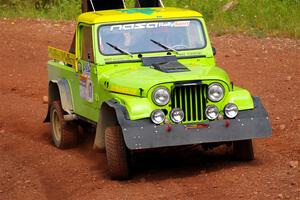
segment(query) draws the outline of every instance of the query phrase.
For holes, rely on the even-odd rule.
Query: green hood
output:
[[[141,66],[128,67],[128,63],[126,66],[120,65],[112,68],[110,67],[106,72],[102,74],[101,80],[109,82],[109,86],[107,89],[113,92],[115,88],[122,88],[139,91],[140,87],[147,93],[153,86],[165,83],[169,83],[182,81],[213,80],[217,80],[225,82],[228,85],[230,85],[230,81],[228,76],[226,72],[222,69],[218,67],[204,66],[199,66],[183,64],[191,71],[185,72],[167,73],[159,71],[155,69],[149,67]]]

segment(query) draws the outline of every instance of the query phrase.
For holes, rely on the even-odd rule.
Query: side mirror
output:
[[[213,55],[215,56],[217,52],[215,47],[212,47]]]

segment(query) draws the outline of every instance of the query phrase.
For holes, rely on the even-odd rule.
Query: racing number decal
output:
[[[83,73],[81,74],[79,78],[80,78],[80,97],[85,100],[92,103],[93,101],[93,84],[90,78],[90,63],[86,62],[84,65],[83,69]]]

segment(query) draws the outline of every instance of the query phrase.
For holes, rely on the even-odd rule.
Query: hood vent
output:
[[[143,56],[142,61],[145,66],[149,66],[157,70],[167,73],[185,72],[190,71],[189,69],[179,62],[178,61],[176,57],[177,56],[163,56],[161,57],[144,57]]]

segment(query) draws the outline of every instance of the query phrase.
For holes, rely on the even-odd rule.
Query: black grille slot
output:
[[[180,108],[184,111],[185,115],[183,122],[197,122],[201,121],[206,118],[205,117],[204,113],[204,109],[206,105],[205,97],[204,92],[205,94],[205,86],[197,83],[193,84],[183,84],[175,85],[175,86],[172,92],[172,99],[171,97],[172,104],[172,108]]]

